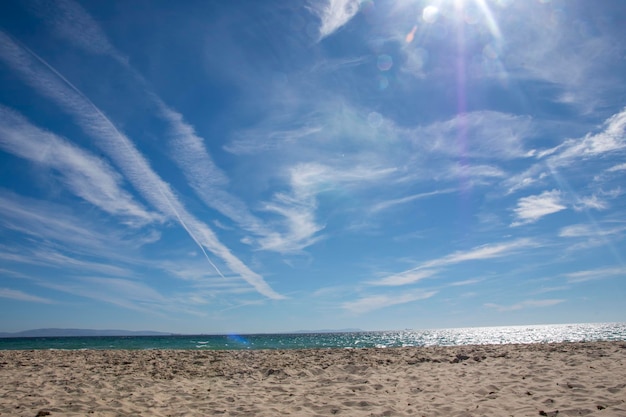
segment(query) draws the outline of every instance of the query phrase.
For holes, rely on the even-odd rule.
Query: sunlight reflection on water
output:
[[[161,336],[119,337],[57,337],[35,338],[10,338],[0,339],[0,350],[6,349],[168,349],[203,350],[311,349],[326,348],[376,348],[438,346],[454,346],[484,344],[517,344],[595,341],[626,341],[626,323],[602,323],[593,324],[542,325],[447,329],[364,332],[328,333],[267,334],[245,335],[234,334],[224,335],[183,335]]]

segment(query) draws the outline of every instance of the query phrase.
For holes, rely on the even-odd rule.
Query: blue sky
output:
[[[625,321],[626,265],[626,6],[622,1],[458,0],[132,1],[10,0],[0,3],[0,332],[43,327],[146,329],[186,333],[265,332],[329,328],[396,329],[580,322]]]

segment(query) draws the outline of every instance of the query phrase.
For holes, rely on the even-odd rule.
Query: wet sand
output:
[[[621,342],[578,343],[412,348],[248,351],[113,351],[0,351],[0,416],[209,416],[213,415],[232,416],[451,416],[626,416],[626,343]]]

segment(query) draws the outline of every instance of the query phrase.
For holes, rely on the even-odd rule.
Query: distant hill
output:
[[[101,336],[147,336],[170,335],[172,333],[167,333],[151,331],[137,331],[115,330],[76,329],[43,328],[45,329],[35,329],[12,333],[0,333],[0,337],[4,338],[23,337],[78,337]]]
[[[43,328],[11,333],[4,332],[0,332],[0,338],[36,337],[79,337],[102,336],[165,336],[174,335],[174,333],[170,333],[151,331],[108,330],[86,329]],[[289,332],[295,334],[318,333],[341,333],[362,332],[362,329],[354,328],[347,328],[345,329],[329,329],[307,330],[301,330]]]

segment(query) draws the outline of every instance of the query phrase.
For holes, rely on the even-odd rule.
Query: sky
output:
[[[46,327],[145,330],[185,333],[246,333],[355,328],[377,330],[626,321],[626,25],[626,4],[620,0],[336,0],[146,1],[7,0],[0,2],[0,332]]]

